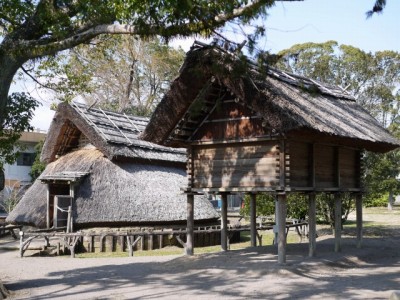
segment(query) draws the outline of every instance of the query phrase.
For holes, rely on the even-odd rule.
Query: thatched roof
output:
[[[53,174],[82,174],[81,180],[76,189],[76,198],[73,209],[75,227],[139,225],[164,224],[186,222],[186,196],[180,193],[180,187],[186,185],[186,172],[181,168],[160,166],[153,164],[144,164],[129,162],[112,162],[98,150],[93,148],[79,150],[66,154],[48,165],[40,178],[45,181],[52,180]],[[15,209],[8,215],[7,222],[33,226],[41,228],[46,227],[46,185],[38,179],[27,192]],[[219,217],[209,201],[203,196],[195,196],[195,221],[211,221]],[[62,177],[57,177],[53,180],[62,180]]]
[[[156,109],[147,127],[141,135],[141,139],[156,143],[177,147],[183,147],[189,144],[194,131],[202,125],[213,107],[219,99],[217,95],[222,91],[230,93],[235,100],[250,108],[257,116],[262,118],[266,128],[273,134],[282,136],[307,132],[319,139],[326,137],[333,138],[335,142],[342,144],[379,152],[385,152],[398,147],[400,143],[371,116],[367,111],[357,104],[353,97],[341,89],[299,76],[283,72],[273,68],[266,68],[262,70],[253,63],[217,47],[204,45],[196,43],[188,53],[179,77],[173,82],[170,89]]]
[[[48,163],[65,154],[72,150],[77,149],[83,138],[85,138],[105,155],[110,159],[117,158],[136,158],[140,159],[184,163],[186,158],[184,150],[164,147],[144,141],[138,139],[138,135],[143,131],[148,122],[147,118],[133,116],[111,112],[77,103],[61,103],[59,106],[51,124],[42,152],[41,159]]]

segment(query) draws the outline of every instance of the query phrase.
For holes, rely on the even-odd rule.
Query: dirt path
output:
[[[72,259],[65,257],[30,257],[18,258],[18,251],[0,250],[0,278],[9,290],[13,292],[11,299],[175,299],[179,297],[191,299],[372,299],[388,299],[393,290],[400,290],[400,214],[395,214],[390,225],[381,227],[369,238],[365,238],[363,248],[357,250],[351,229],[346,231],[350,236],[344,236],[341,253],[333,253],[334,244],[332,236],[327,236],[317,239],[317,258],[308,258],[308,244],[288,244],[287,257],[288,262],[284,267],[276,265],[276,249],[272,246],[260,247],[222,253],[197,255],[193,257],[175,256],[116,258]]]

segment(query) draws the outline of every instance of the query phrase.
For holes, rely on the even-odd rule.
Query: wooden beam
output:
[[[286,263],[286,211],[287,207],[286,202],[286,194],[278,194],[277,197],[277,208],[276,206],[277,211],[276,216],[277,214],[278,238],[278,264],[282,264]]]
[[[275,141],[279,140],[279,135],[275,134],[277,135],[267,135],[249,138],[239,138],[227,140],[226,139],[222,140],[202,141],[190,141],[191,146],[192,145],[215,145],[234,144],[241,143],[254,142],[271,141]]]
[[[361,248],[363,236],[363,226],[362,207],[363,201],[362,194],[360,193],[358,194],[356,194],[356,218],[357,238],[357,248]]]
[[[341,194],[339,193],[335,193],[334,196],[334,204],[335,226],[334,230],[335,244],[335,249],[334,247],[335,252],[340,252],[341,250],[341,238],[342,224],[341,220],[342,216],[342,211]]]
[[[315,193],[310,193],[309,195],[308,220],[309,232],[308,230],[309,242],[309,257],[314,257],[316,254],[316,201],[315,197],[316,197]]]
[[[257,239],[256,220],[256,194],[252,193],[250,195],[250,224],[251,242],[251,246],[253,247],[257,246]]]
[[[194,225],[194,195],[192,194],[187,194],[187,236],[186,241],[185,254],[190,256],[194,254],[194,235],[193,231]]]
[[[221,248],[223,251],[227,251],[227,242],[228,236],[227,227],[227,193],[222,193],[221,196],[222,203],[221,210]]]
[[[258,116],[249,116],[251,117],[245,116],[241,116],[243,117],[231,118],[226,118],[220,119],[208,120],[204,121],[205,125],[207,123],[211,123],[228,122],[244,120],[257,119],[261,119],[264,117]]]

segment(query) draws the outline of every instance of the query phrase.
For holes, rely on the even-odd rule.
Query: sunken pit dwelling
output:
[[[146,229],[185,228],[186,220],[186,197],[180,189],[186,182],[186,157],[185,150],[165,147],[139,140],[138,136],[147,125],[148,119],[110,112],[76,103],[68,104],[64,103],[59,105],[48,133],[40,158],[48,164],[45,170],[33,184],[16,207],[7,218],[8,223],[30,226],[40,229],[56,229],[67,225],[67,208],[72,207],[72,231],[97,228],[127,228]],[[196,213],[194,217],[195,222],[200,225],[215,224],[219,215],[205,196],[196,196]]]

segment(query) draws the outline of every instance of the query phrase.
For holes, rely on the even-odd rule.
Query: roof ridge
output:
[[[275,67],[268,65],[266,67],[267,75],[271,76],[279,80],[298,87],[311,86],[315,87],[320,93],[351,101],[355,101],[355,97],[349,93],[341,87],[336,85],[332,85],[327,83],[297,74],[281,70]],[[236,59],[239,59],[238,54],[235,47],[227,47],[227,49],[224,49],[219,46],[217,42],[214,42],[210,44],[207,44],[196,40],[191,47],[191,51],[196,51],[206,49],[214,49],[224,53],[232,56]],[[246,58],[252,67],[253,70],[257,72],[262,72],[261,67],[257,62],[245,55]],[[233,48],[233,51],[228,50]]]

